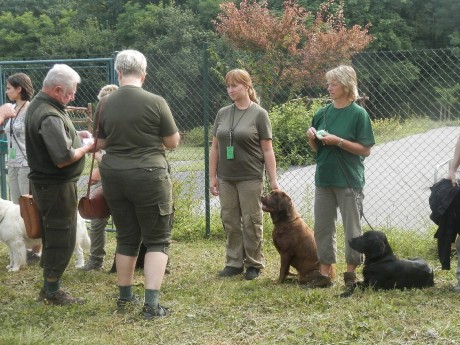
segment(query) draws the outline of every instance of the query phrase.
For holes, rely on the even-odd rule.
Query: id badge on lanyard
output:
[[[8,155],[9,159],[15,159],[16,157],[16,149],[14,147],[10,147],[8,150]]]
[[[227,160],[233,160],[234,158],[234,154],[233,137],[233,130],[230,130],[230,145],[226,147],[226,156]]]

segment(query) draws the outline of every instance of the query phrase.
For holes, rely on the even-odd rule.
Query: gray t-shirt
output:
[[[219,149],[219,155],[217,171],[218,177],[223,179],[232,181],[253,180],[259,180],[263,178],[264,160],[263,152],[260,145],[260,140],[272,140],[272,130],[267,111],[254,102],[247,110],[240,110],[233,104],[220,109],[216,117],[212,132],[213,136],[217,138]],[[227,159],[227,146],[233,146],[234,159]],[[230,143],[230,129],[233,128],[233,144]]]

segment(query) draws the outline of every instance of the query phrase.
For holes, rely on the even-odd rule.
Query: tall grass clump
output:
[[[188,172],[185,178],[173,178],[173,193],[175,213],[172,235],[173,240],[180,241],[195,241],[206,237],[206,229],[205,206],[204,196],[199,194],[202,186],[197,185],[202,182],[197,176],[196,172]],[[220,209],[213,207],[211,202],[210,219],[212,237],[216,239],[223,239],[225,234],[222,229],[222,224],[220,220]]]
[[[196,240],[203,237],[205,226],[205,219],[199,209],[199,205],[202,201],[202,199],[197,197],[196,173],[190,172],[184,180],[177,178],[173,180],[173,193],[175,213],[174,218],[173,233],[172,235],[175,240]]]
[[[403,119],[397,116],[391,118],[375,119],[372,122],[373,129],[377,144],[381,144],[403,138],[409,136],[425,132],[431,129],[442,127],[448,125],[455,125],[452,123],[447,123],[432,120],[428,117],[414,116]]]

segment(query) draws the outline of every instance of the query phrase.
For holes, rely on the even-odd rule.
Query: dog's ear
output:
[[[369,239],[370,243],[369,248],[369,252],[365,253],[366,255],[369,259],[373,259],[382,257],[386,253],[387,247],[386,243],[382,239],[377,236],[373,236],[372,239]]]
[[[276,195],[277,193],[277,205],[278,211],[287,214],[292,208],[292,202],[289,196],[285,193],[278,190],[277,189]]]

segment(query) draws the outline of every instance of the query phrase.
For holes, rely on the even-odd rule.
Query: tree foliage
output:
[[[151,53],[160,51],[167,52],[190,51],[198,47],[201,49],[204,42],[213,35],[212,33],[203,29],[198,19],[190,10],[184,9],[174,6],[165,6],[149,4],[144,6],[130,2],[125,5],[123,13],[119,15],[115,34],[122,46],[128,46],[142,50],[145,53]]]
[[[55,30],[56,34],[51,36],[44,36],[41,40],[38,50],[38,54],[42,56],[65,56],[94,57],[116,49],[111,30],[102,28],[95,17],[91,17],[86,19],[82,25],[73,25],[63,18],[55,24]]]
[[[257,82],[264,86],[262,93],[264,106],[269,108],[275,96],[281,89],[289,88],[292,94],[304,87],[317,85],[320,81],[325,70],[340,63],[349,62],[353,55],[363,50],[371,42],[371,37],[367,32],[367,27],[363,28],[357,25],[347,28],[344,20],[342,3],[333,11],[334,0],[329,0],[321,5],[314,17],[311,12],[307,11],[294,0],[288,0],[284,2],[284,8],[280,17],[270,11],[267,2],[259,2],[248,0],[243,0],[238,8],[235,3],[229,2],[221,4],[222,11],[215,22],[217,32],[223,37],[227,39],[234,48],[253,53],[251,58],[245,62],[246,67],[253,75]]]
[[[459,44],[455,39],[460,33],[460,16],[455,14],[460,13],[460,1],[456,0],[407,0],[403,1],[397,0],[347,0],[345,7],[346,17],[355,23],[363,25],[371,23],[369,32],[375,38],[369,46],[369,50],[404,50],[434,48],[432,49],[459,46]]]
[[[2,57],[13,58],[47,57],[66,56],[92,56],[103,53],[113,51],[114,47],[113,35],[110,30],[102,28],[95,17],[87,17],[83,23],[76,19],[77,12],[73,10],[63,10],[62,15],[57,18],[53,19],[45,13],[35,17],[32,12],[25,12],[22,14],[14,14],[10,12],[3,12],[0,16],[0,49]]]
[[[168,26],[168,30],[163,31],[161,45],[172,51],[181,44],[175,44],[175,37],[185,38],[184,31],[191,29],[191,36],[197,36],[199,42],[204,32],[209,38],[213,33],[214,26],[212,22],[219,12],[219,5],[225,0],[23,0],[0,0],[0,54],[2,58],[19,57],[26,58],[43,54],[61,55],[72,54],[92,55],[104,52],[109,54],[123,46],[130,46],[132,39],[152,41],[154,32],[145,31],[139,38],[135,37],[141,27],[148,29],[155,27]],[[329,4],[333,13],[342,10],[346,27],[351,29],[355,23],[365,28],[369,23],[368,33],[375,39],[367,46],[367,50],[406,50],[424,48],[460,47],[460,16],[456,15],[460,12],[460,0],[346,0],[340,10],[340,3]],[[305,13],[298,13],[299,18],[308,13],[307,23],[314,28],[316,16],[311,13],[317,13],[323,0],[298,0],[299,9]],[[280,17],[284,15],[284,2],[280,0],[267,0],[270,15]],[[149,6],[157,6],[157,13],[167,14],[159,10],[172,8],[167,17],[168,21],[164,20],[158,15],[150,19],[145,13]],[[254,27],[267,27],[266,22],[254,22]],[[184,24],[185,12],[189,22],[195,22],[191,27]],[[179,28],[172,30],[169,24],[171,20]],[[178,20],[172,19],[175,15],[180,16]],[[293,38],[289,36],[287,40],[293,42]],[[147,23],[138,22],[137,18]],[[81,43],[85,46],[77,48]]]
[[[39,55],[39,49],[43,36],[50,36],[54,34],[54,25],[51,19],[46,15],[42,15],[35,17],[32,12],[26,12],[21,15],[14,15],[9,12],[0,14],[0,42],[1,52],[3,56],[8,56],[21,58]],[[27,51],[27,55],[23,54]]]

